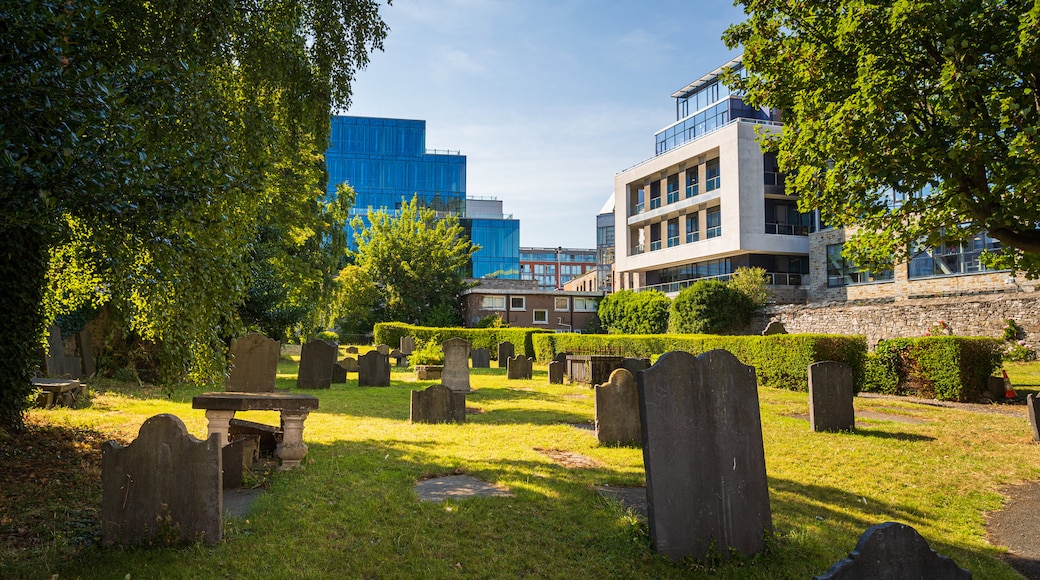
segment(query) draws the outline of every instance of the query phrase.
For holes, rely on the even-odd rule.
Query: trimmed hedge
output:
[[[763,336],[674,335],[608,335],[541,334],[532,336],[537,360],[544,362],[549,360],[558,352],[594,351],[607,348],[619,350],[629,357],[649,357],[671,351],[685,351],[697,355],[715,349],[727,350],[745,364],[755,367],[759,385],[803,391],[807,391],[807,370],[811,363],[829,360],[844,362],[852,367],[854,383],[858,388],[863,382],[866,353],[866,338],[861,335],[854,336],[811,334],[786,334]]]
[[[934,337],[888,339],[880,341],[873,352],[867,359],[864,390],[890,394],[909,395],[927,398],[965,402],[978,400],[986,390],[988,379],[1001,364],[1001,349],[1004,341],[995,338],[981,337],[940,336]]]
[[[535,352],[532,341],[532,335],[552,332],[544,329],[505,327],[501,328],[426,327],[390,322],[388,323],[377,323],[374,327],[374,343],[383,344],[396,348],[400,343],[400,338],[411,335],[422,341],[434,340],[439,343],[454,337],[462,338],[471,342],[471,348],[488,348],[493,358],[497,358],[497,344],[508,340],[514,345],[516,354],[524,353],[527,357],[533,357]]]

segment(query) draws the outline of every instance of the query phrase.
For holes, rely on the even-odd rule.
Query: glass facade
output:
[[[976,273],[990,271],[979,261],[982,251],[998,252],[1000,248],[1000,242],[984,233],[980,233],[971,239],[963,242],[944,243],[934,248],[918,248],[911,259],[909,265],[909,275],[911,279]]]
[[[460,222],[473,243],[482,248],[474,254],[471,262],[473,270],[468,274],[474,278],[499,278],[516,279],[520,278],[519,220],[511,219],[481,219],[462,218]]]
[[[861,268],[845,259],[842,255],[843,244],[834,244],[826,246],[827,270],[827,286],[835,287],[873,282],[892,281],[895,273],[890,269],[879,272],[873,272],[868,269]]]

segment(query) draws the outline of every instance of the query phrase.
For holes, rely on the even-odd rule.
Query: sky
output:
[[[382,52],[373,52],[369,66],[355,77],[351,108],[338,114],[426,120],[426,148],[459,151],[467,157],[467,196],[502,199],[505,212],[520,220],[521,246],[595,248],[595,217],[612,193],[614,175],[654,156],[654,133],[676,120],[672,93],[740,53],[727,50],[720,37],[728,26],[743,19],[743,10],[727,1],[702,0],[395,0],[392,6],[382,5],[381,14],[390,29]]]

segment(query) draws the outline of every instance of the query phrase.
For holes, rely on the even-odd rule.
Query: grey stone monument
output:
[[[297,388],[304,389],[330,388],[332,380],[332,367],[336,360],[338,348],[336,343],[322,340],[315,339],[302,346],[298,373]]]
[[[966,580],[972,578],[971,573],[961,568],[950,558],[938,554],[931,549],[927,541],[912,527],[901,523],[887,522],[870,527],[860,538],[855,548],[848,557],[836,563],[825,574],[814,576],[814,580],[842,580],[919,578],[933,580]]]
[[[555,360],[548,362],[548,380],[549,384],[564,384],[564,363]]]
[[[358,363],[356,358],[350,357],[345,357],[340,360],[338,364],[345,369],[346,373],[354,373],[358,372]]]
[[[398,349],[394,349],[389,353],[389,357],[395,360],[395,366],[399,367],[403,367],[407,366],[407,357],[402,351]]]
[[[811,430],[815,432],[832,431],[850,431],[855,429],[855,415],[853,403],[853,377],[851,367],[844,363],[832,361],[824,361],[811,364],[808,369],[809,410]]]
[[[377,344],[374,348],[378,353],[385,355],[389,355],[391,349],[388,345],[382,344]]]
[[[1034,441],[1040,441],[1040,423],[1038,423],[1038,419],[1040,419],[1040,400],[1033,394],[1028,394],[1026,400],[1027,410],[1030,424],[1032,429],[1032,433]]]
[[[263,334],[252,332],[244,337],[234,340],[231,346],[231,370],[226,387],[226,391],[245,392],[274,392],[277,372],[277,365],[280,352],[280,345],[279,341],[267,338]]]
[[[498,368],[507,368],[507,361],[509,358],[514,356],[514,346],[511,342],[505,341],[498,344],[497,352]]]
[[[416,347],[416,337],[411,335],[401,337],[399,341],[399,350],[406,356],[410,356],[414,351]]]
[[[377,351],[370,351],[358,358],[358,386],[390,386],[390,365],[388,356]]]
[[[516,356],[507,358],[507,379],[531,379],[533,373],[532,369],[533,363],[533,359],[523,356]]]
[[[64,348],[64,343],[59,326],[53,323],[48,329],[47,344],[47,348],[44,355],[47,377],[58,378],[62,377],[66,374],[65,367],[66,360]]]
[[[642,442],[638,389],[635,377],[627,370],[622,368],[611,372],[608,383],[595,386],[595,429],[598,442],[606,444],[638,445]]]
[[[90,331],[85,328],[77,334],[77,342],[82,361],[83,371],[87,378],[92,377],[96,372],[96,365],[93,347],[92,337]]]
[[[466,397],[465,393],[455,391],[444,385],[433,385],[421,391],[411,390],[410,423],[460,423],[465,422],[465,411]]]
[[[669,352],[661,356],[654,366],[637,374],[650,534],[656,550],[676,561],[688,556],[704,560],[712,547],[725,556],[733,548],[747,557],[764,549],[764,534],[772,531],[755,369],[742,364],[728,351],[714,350],[697,357],[685,352]]]
[[[444,356],[443,368],[441,378],[441,383],[456,392],[466,393],[470,391],[469,363],[470,351],[470,342],[456,336],[441,343]]]
[[[775,320],[769,322],[766,328],[760,333],[764,336],[767,336],[777,334],[788,334],[787,330],[781,322]]]
[[[476,349],[472,349],[470,354],[472,363],[472,368],[490,368],[490,351],[486,348],[480,348]]]
[[[651,366],[649,358],[624,358],[621,363],[621,368],[629,371],[634,376],[640,371],[648,369]]]
[[[213,434],[207,441],[200,441],[189,434],[179,418],[168,414],[161,414],[150,418],[143,423],[135,440],[124,448],[111,440],[102,445],[102,545],[148,543],[158,535],[173,533],[182,541],[191,542],[197,539],[209,544],[218,544],[222,538],[222,444],[219,434]]]

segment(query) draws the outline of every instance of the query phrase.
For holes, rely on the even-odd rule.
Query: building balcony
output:
[[[691,184],[686,187],[686,196],[687,198],[695,196],[699,194],[699,188],[698,184]]]
[[[708,239],[722,236],[721,235],[722,230],[721,226],[711,227],[707,228],[706,237]]]
[[[639,255],[644,253],[644,244],[639,244],[631,247],[630,251],[630,255]]]
[[[672,191],[668,192],[667,197],[667,203],[670,204],[678,202],[680,198],[678,189],[677,191]]]
[[[662,246],[662,242],[659,240],[655,240],[657,241],[651,241],[650,246],[650,251],[655,251],[660,250]]]
[[[786,235],[807,236],[814,230],[809,226],[787,224],[765,223],[765,234]]]
[[[698,232],[690,232],[686,234],[686,243],[693,243],[699,241],[700,237]]]
[[[715,190],[721,187],[721,180],[720,176],[715,176],[717,177],[710,178],[706,180],[706,192]]]
[[[644,212],[644,203],[640,202],[631,207],[630,211],[630,215],[636,215],[640,214]]]

